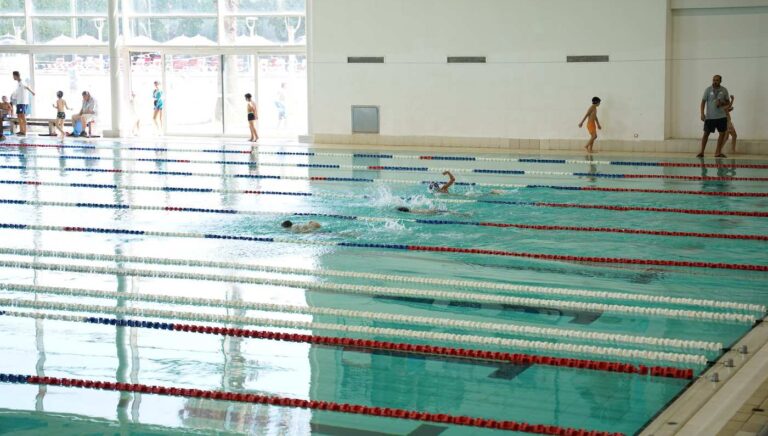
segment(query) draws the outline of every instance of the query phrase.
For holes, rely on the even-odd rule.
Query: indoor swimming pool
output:
[[[26,145],[0,144],[0,370],[0,430],[32,435],[41,429],[83,434],[107,428],[139,434],[197,433],[418,435],[485,434],[636,434],[764,316],[768,293],[768,162],[735,158],[712,160],[597,155],[572,157],[457,151],[353,150],[290,145],[176,142],[68,142],[63,146],[29,138]],[[457,178],[448,195],[430,192],[429,182],[445,183],[447,169]],[[321,228],[307,233],[282,228],[285,219],[299,226],[315,220]]]

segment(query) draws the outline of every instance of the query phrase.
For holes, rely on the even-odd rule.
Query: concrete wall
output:
[[[310,97],[310,134],[328,137],[351,134],[350,106],[356,104],[381,106],[381,136],[450,138],[455,137],[488,138],[583,139],[587,134],[576,126],[595,94],[604,99],[599,116],[605,127],[600,139],[658,141],[672,135],[686,137],[698,136],[687,123],[684,127],[670,113],[681,109],[688,96],[674,87],[690,87],[690,94],[700,94],[707,83],[697,77],[683,84],[672,83],[680,74],[680,66],[671,61],[673,51],[688,47],[672,36],[688,32],[674,27],[691,27],[671,5],[680,9],[695,6],[691,1],[681,0],[514,0],[310,0]],[[565,63],[566,55],[610,55],[609,63]],[[446,56],[487,56],[487,64],[446,64]],[[385,56],[385,64],[346,64],[347,56]],[[756,39],[735,52],[757,54]],[[741,36],[751,38],[765,35],[754,30]],[[747,113],[749,101],[743,101],[739,110]],[[727,79],[738,75],[721,70]],[[717,6],[717,0],[706,0],[708,6]],[[735,0],[751,3],[764,0]]]

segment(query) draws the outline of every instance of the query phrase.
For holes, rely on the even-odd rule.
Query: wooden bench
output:
[[[39,134],[39,136],[57,136],[55,129],[56,118],[27,118],[26,121],[28,126],[48,126],[48,134]],[[100,137],[97,135],[93,135],[92,132],[93,127],[96,123],[96,120],[91,120],[87,125],[88,137]],[[64,119],[64,127],[72,127],[72,123],[71,119]],[[9,122],[18,126],[19,122],[18,118],[8,118]]]

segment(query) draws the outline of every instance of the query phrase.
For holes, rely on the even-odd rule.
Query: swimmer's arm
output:
[[[449,176],[449,181],[440,188],[441,193],[442,192],[448,192],[448,190],[455,182],[455,178],[450,171],[444,171],[443,174]]]
[[[590,106],[588,110],[579,124],[579,127],[582,127],[584,122],[590,115],[594,109],[594,106]]]

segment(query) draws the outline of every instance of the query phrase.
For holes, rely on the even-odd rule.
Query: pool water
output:
[[[630,434],[636,433],[687,387],[692,380],[540,364],[516,364],[484,359],[333,344],[283,341],[82,322],[87,317],[178,323],[539,355],[691,369],[698,375],[721,354],[719,347],[697,347],[693,341],[730,346],[751,329],[750,318],[762,318],[768,297],[767,219],[766,168],[609,165],[597,161],[620,160],[603,154],[577,162],[514,162],[518,155],[442,152],[434,156],[494,157],[498,160],[417,159],[354,156],[410,152],[313,149],[287,145],[261,145],[254,154],[243,144],[120,143],[100,142],[97,149],[3,146],[0,152],[0,322],[0,373],[224,391]],[[294,407],[27,383],[0,383],[0,433],[34,434],[120,431],[132,434],[203,433],[304,434],[491,434],[503,430]],[[452,169],[460,183],[447,195],[429,193],[425,181],[446,179],[441,170]],[[322,228],[313,233],[293,233],[279,226],[283,220],[320,222]],[[698,194],[578,190],[574,187],[694,191]],[[674,209],[662,212],[562,206],[592,205]],[[639,229],[672,233],[660,235],[598,231],[594,228]],[[588,231],[537,229],[524,226],[564,226],[593,229]],[[723,159],[722,165],[765,164],[754,160]],[[677,339],[686,345],[646,341],[642,338]],[[706,300],[710,303],[656,300],[647,297]],[[675,176],[667,178],[625,178],[625,174]],[[168,147],[170,151],[132,150],[128,147]],[[574,295],[569,288],[608,294]],[[656,162],[662,159],[632,158],[630,163]],[[740,239],[714,238],[711,234],[741,235]],[[85,290],[112,292],[106,299]],[[397,212],[403,206],[425,214]],[[699,163],[692,159],[674,159],[679,163]],[[506,228],[486,223],[524,225]],[[504,284],[534,287],[515,290]],[[521,169],[527,174],[500,174]]]

